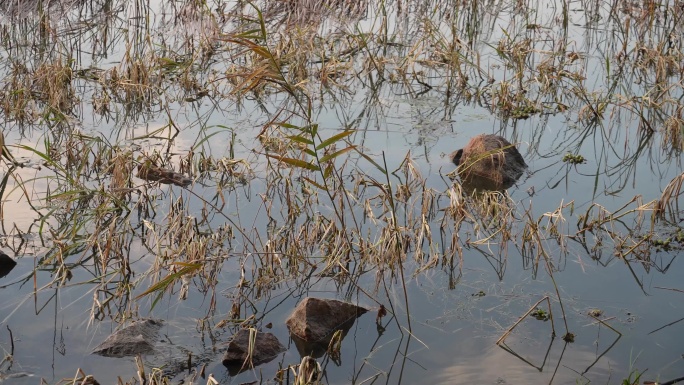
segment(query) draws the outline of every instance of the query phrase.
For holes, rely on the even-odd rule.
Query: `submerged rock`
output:
[[[458,173],[466,190],[472,191],[476,190],[503,191],[513,186],[519,179],[528,167],[520,153],[515,146],[499,135],[480,135],[471,139],[465,147],[450,154],[453,163],[458,166]]]
[[[149,160],[148,160],[138,166],[138,172],[137,176],[142,179],[149,181],[155,181],[164,184],[173,184],[182,187],[188,187],[192,182],[192,180],[184,175],[168,169],[162,168],[156,165]]]
[[[302,301],[287,320],[287,325],[293,340],[301,356],[310,356],[317,358],[323,355],[327,349],[329,343],[336,331],[341,330],[343,339],[357,318],[367,312],[367,309],[348,303],[336,300],[313,298],[309,297]]]
[[[233,339],[229,342],[227,351],[224,354],[222,361],[223,365],[229,369],[229,373],[233,376],[244,370],[250,369],[249,353],[250,337],[250,331],[247,329],[242,329],[233,336]],[[273,334],[266,332],[256,332],[255,340],[251,358],[251,365],[256,366],[271,361],[279,354],[285,351],[285,348]]]
[[[0,253],[0,278],[4,277],[10,273],[16,265],[17,263],[12,258],[5,254],[1,252]]]
[[[93,350],[92,354],[96,354],[108,357],[117,357],[117,358],[153,353],[159,330],[163,326],[163,321],[151,319],[143,319],[132,323],[126,327],[115,332]]]

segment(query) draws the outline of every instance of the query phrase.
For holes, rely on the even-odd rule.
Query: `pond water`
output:
[[[4,144],[0,246],[18,265],[0,281],[0,381],[12,384],[80,384],[78,369],[103,383],[139,383],[134,357],[111,358],[90,354],[108,335],[139,318],[164,319],[155,353],[142,356],[148,376],[156,372],[172,383],[208,383],[195,375],[203,369],[221,384],[294,382],[294,370],[301,360],[284,323],[303,297],[339,298],[368,308],[344,338],[339,358],[319,357],[327,384],[582,383],[663,382],[684,376],[682,265],[681,152],[684,148],[682,24],[684,9],[679,1],[632,3],[454,1],[327,2],[173,2],[100,0],[2,5],[0,108]],[[517,146],[529,167],[518,182],[503,194],[466,195],[448,155],[480,134],[499,134]],[[220,362],[228,340],[242,326],[273,333],[288,349],[272,361],[233,376]],[[187,187],[141,178],[143,168],[170,170],[193,180]],[[526,312],[535,308],[552,313],[552,320],[537,320]],[[376,324],[380,304],[390,312]]]

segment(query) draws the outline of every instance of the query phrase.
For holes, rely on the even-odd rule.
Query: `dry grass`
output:
[[[673,179],[665,188],[660,198],[655,205],[654,212],[658,218],[664,219],[666,216],[673,223],[677,223],[681,220],[682,214],[679,203],[684,193],[684,173]]]
[[[556,17],[531,16],[535,2],[517,2],[509,8],[472,2],[393,3],[402,26],[387,25],[389,4],[330,0],[313,4],[302,0],[244,4],[228,10],[192,1],[180,8],[164,3],[165,24],[155,20],[147,2],[117,3],[128,15],[123,19],[103,10],[100,29],[67,29],[53,18],[24,19],[23,25],[8,26],[0,45],[13,56],[2,61],[0,111],[6,124],[28,135],[27,128],[38,128],[45,133],[31,145],[7,143],[7,148],[28,151],[41,162],[41,172],[27,179],[11,168],[16,186],[1,197],[30,202],[46,242],[37,266],[54,274],[46,287],[67,285],[76,268],[93,274],[91,318],[122,320],[136,315],[142,304],[154,305],[166,295],[183,300],[192,290],[215,299],[227,261],[241,270],[233,295],[237,315],[246,303],[267,296],[284,281],[305,282],[315,275],[368,292],[357,284],[363,274],[375,274],[373,299],[392,279],[405,289],[404,277],[438,269],[461,270],[463,254],[471,248],[497,260],[502,277],[511,247],[519,249],[523,265],[537,275],[542,265],[552,280],[567,256],[586,256],[605,264],[613,257],[647,268],[660,268],[653,254],[660,227],[681,220],[682,175],[671,181],[659,200],[645,203],[637,196],[615,211],[594,202],[581,214],[574,213],[574,202],[560,201],[554,211],[541,213],[514,201],[506,192],[470,194],[459,181],[447,181],[444,186],[432,186],[410,153],[397,165],[387,165],[386,157],[364,146],[364,124],[385,126],[387,97],[436,98],[439,106],[430,113],[448,122],[456,120],[455,108],[472,102],[511,126],[528,117],[542,121],[551,113],[561,112],[581,131],[578,143],[557,149],[558,159],[598,137],[612,150],[614,136],[635,122],[639,132],[658,137],[611,165],[596,165],[610,175],[633,166],[648,149],[660,149],[676,158],[683,149],[681,62],[681,7],[652,2],[623,4],[609,10],[587,3],[587,33],[582,45],[574,42],[568,9],[560,8]],[[208,125],[209,116],[239,114],[247,103],[264,116],[258,128]],[[336,131],[318,127],[333,104],[349,111]],[[87,41],[93,47],[90,59],[69,56],[66,49],[41,50],[46,41],[56,47],[74,47]],[[243,219],[238,196],[258,197],[258,216]],[[199,132],[190,149],[175,148],[181,129]],[[137,275],[131,253],[153,257],[147,273]],[[91,127],[108,122],[115,132],[83,132],[80,122]],[[140,134],[140,125],[161,120],[164,128]],[[107,57],[112,39],[117,39],[121,57]],[[213,136],[231,131],[230,143],[217,142]],[[10,45],[23,34],[28,41],[20,48]],[[368,18],[378,26],[367,31],[361,18]],[[617,41],[599,34],[603,30],[616,31]],[[154,372],[149,380],[164,383],[161,373]],[[31,189],[40,183],[46,187],[37,194]],[[494,165],[498,154],[485,154]],[[88,380],[82,372],[72,382]],[[207,317],[217,310],[211,305]]]

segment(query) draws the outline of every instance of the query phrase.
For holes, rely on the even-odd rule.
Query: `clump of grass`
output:
[[[637,55],[636,68],[649,72],[652,71],[655,76],[654,81],[656,85],[663,86],[667,83],[667,78],[673,76],[679,72],[679,64],[683,56],[675,51],[668,51],[664,48],[668,45],[668,41],[664,40],[659,42],[656,47],[651,47],[641,44],[636,49]]]
[[[22,124],[27,123],[32,123],[42,116],[46,120],[54,122],[64,121],[66,117],[72,115],[74,108],[79,101],[76,97],[73,81],[74,79],[73,60],[67,57],[59,58],[40,62],[33,68],[17,62],[12,65],[10,72],[2,82],[3,91],[0,95],[0,106],[4,115]]]
[[[107,170],[111,176],[111,182],[109,186],[110,190],[121,199],[129,195],[132,191],[132,182],[131,180],[134,163],[133,155],[132,151],[128,151],[123,149],[116,148],[112,150],[114,154],[109,162],[109,167]]]
[[[629,374],[628,377],[622,380],[621,385],[639,385],[640,383],[641,378],[644,373],[645,372],[642,372],[637,369],[632,369]]]
[[[110,108],[111,101],[114,101],[123,107],[129,113],[126,115],[134,115],[149,111],[152,105],[158,102],[160,94],[159,90],[163,76],[160,72],[161,67],[156,65],[158,59],[154,53],[148,54],[145,58],[141,55],[137,56],[132,52],[132,48],[128,47],[123,60],[119,66],[108,69],[98,78],[99,83],[102,88],[100,95],[96,97],[97,111],[105,114]]]
[[[499,82],[497,87],[492,91],[492,106],[496,108],[494,109],[505,117],[522,120],[526,119],[542,111],[533,101],[525,97],[525,91],[515,87],[509,82]]]
[[[3,89],[0,95],[0,104],[3,115],[16,121],[21,124],[32,122],[38,117],[37,107],[31,91],[31,81],[28,68],[24,65],[16,63],[11,66],[10,72],[5,78],[3,82]]]
[[[64,59],[42,64],[37,67],[34,73],[34,84],[38,99],[42,101],[52,110],[57,112],[62,115],[69,115],[73,107],[76,103],[75,94],[72,83],[74,77],[71,58],[64,58]]]
[[[314,1],[312,0],[289,0],[291,1],[272,3],[266,2],[263,11],[266,19],[274,25],[283,26],[294,28],[317,27],[327,19],[353,20],[362,17],[368,10],[369,3],[365,1],[333,0]]]
[[[684,193],[684,172],[678,176],[672,179],[664,189],[659,200],[655,203],[654,213],[657,218],[664,219],[666,213],[669,214],[669,219],[676,223],[680,221],[681,213],[679,202]]]
[[[674,152],[679,152],[684,151],[684,120],[682,117],[684,106],[679,105],[677,108],[675,113],[667,118],[663,126],[662,139],[662,147]]]
[[[323,374],[321,367],[321,365],[317,362],[315,358],[308,356],[304,356],[302,360],[296,373],[295,385],[316,385],[320,384],[320,380]]]

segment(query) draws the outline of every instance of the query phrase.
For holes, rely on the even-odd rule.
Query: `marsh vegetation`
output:
[[[18,265],[0,280],[0,379],[13,384],[150,383],[293,383],[299,364],[328,384],[405,383],[634,383],[648,379],[662,382],[682,376],[682,266],[678,258],[684,242],[683,209],[684,91],[684,2],[520,1],[352,1],[333,0],[239,1],[63,0],[59,2],[0,2],[1,247]],[[283,323],[297,303],[308,296],[334,298],[371,308],[377,316],[363,315],[346,335],[335,335],[329,349],[314,364],[294,350]],[[528,167],[508,190],[474,192],[464,186],[449,155],[480,134],[499,134],[518,149]],[[235,375],[221,366],[221,353],[232,335],[245,328],[276,334],[288,349],[275,360]],[[126,358],[92,356],[91,351],[115,330],[143,318],[165,319],[158,353]]]

